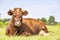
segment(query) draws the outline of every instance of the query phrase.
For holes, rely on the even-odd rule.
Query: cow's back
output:
[[[40,30],[45,29],[46,28],[45,24],[41,21],[35,20],[37,19],[27,18],[23,18],[23,21],[22,22],[28,26],[26,27],[29,27],[32,31],[35,35],[36,34],[40,32]]]

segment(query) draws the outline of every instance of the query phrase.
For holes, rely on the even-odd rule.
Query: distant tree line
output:
[[[9,24],[10,18],[3,18],[5,19],[0,18],[0,28],[4,28],[4,26],[7,26]]]
[[[9,22],[10,18],[6,18],[2,19],[0,17],[0,22],[6,23],[4,22]]]
[[[43,21],[45,24],[50,25],[56,25],[58,22],[55,21],[55,17],[54,16],[50,16],[48,20],[47,19],[43,17],[41,18],[37,18],[38,21]],[[0,22],[4,23],[2,24],[9,22],[10,20],[10,18],[3,18],[5,19],[0,18]]]
[[[46,18],[42,17],[41,19],[39,18],[37,18],[38,22],[39,20],[44,22],[45,24],[50,25],[56,25],[58,22],[55,21],[55,17],[54,16],[50,16],[48,20]]]

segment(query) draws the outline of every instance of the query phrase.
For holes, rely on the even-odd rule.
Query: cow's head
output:
[[[14,8],[13,10],[9,10],[8,13],[8,15],[13,16],[14,22],[15,27],[16,26],[20,26],[21,24],[23,14],[25,16],[29,13],[25,10],[22,10],[22,8]]]

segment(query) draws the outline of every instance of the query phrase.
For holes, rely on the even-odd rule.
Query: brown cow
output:
[[[27,35],[25,36],[30,35],[38,34],[45,35],[47,32],[48,34],[48,31],[45,25],[42,21],[37,21],[36,19],[28,18],[22,18],[23,15],[27,15],[29,13],[25,10],[22,10],[22,8],[14,8],[13,10],[9,10],[8,13],[8,15],[12,16],[12,18],[9,25],[6,30],[6,34],[10,36],[11,35],[18,35],[16,34],[21,35]]]

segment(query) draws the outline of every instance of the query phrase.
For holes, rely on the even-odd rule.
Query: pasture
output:
[[[48,35],[48,36],[35,35],[29,36],[28,37],[24,36],[13,36],[9,37],[5,35],[6,27],[6,25],[3,25],[3,28],[0,28],[0,40],[60,40],[60,25],[50,26],[47,25],[48,30],[50,31]]]

